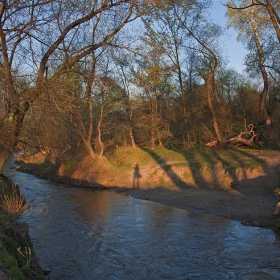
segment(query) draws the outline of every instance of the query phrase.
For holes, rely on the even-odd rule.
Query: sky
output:
[[[224,39],[225,47],[226,48],[225,53],[228,57],[229,63],[228,62],[228,67],[233,68],[240,73],[245,69],[243,62],[246,52],[245,48],[243,47],[241,43],[237,41],[237,32],[232,28],[225,30],[227,34]],[[222,4],[220,0],[214,0],[213,3],[213,7],[211,12],[214,23],[215,22],[221,26],[225,28],[226,28],[226,16],[225,18],[226,9]]]

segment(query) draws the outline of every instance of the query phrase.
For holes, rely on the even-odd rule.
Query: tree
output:
[[[193,39],[193,44],[190,44],[190,48],[194,49],[200,54],[199,65],[197,65],[197,70],[200,75],[205,82],[205,86],[209,109],[211,111],[214,129],[218,140],[221,145],[225,145],[225,140],[221,133],[219,125],[216,111],[213,104],[212,89],[211,84],[214,78],[216,71],[218,67],[218,57],[213,49],[214,49],[213,41],[218,38],[221,34],[221,30],[219,26],[209,23],[205,18],[202,22],[202,15],[198,14],[190,26],[188,20],[189,20],[186,16],[185,9],[186,9],[184,5],[179,5],[174,7],[176,16],[185,30],[187,35]]]
[[[260,7],[264,9],[265,9],[269,16],[269,18],[266,18],[266,21],[270,21],[270,24],[272,24],[277,36],[279,44],[280,42],[280,19],[278,14],[279,12],[280,7],[278,1],[265,0],[253,0],[249,2],[249,1],[240,0],[239,2],[243,3],[241,4],[243,5],[238,6],[231,0],[226,5],[228,9],[234,10],[240,10],[249,9],[253,7]]]
[[[163,116],[163,108],[165,100],[165,96],[169,88],[170,73],[170,69],[161,58],[161,51],[156,48],[152,48],[148,54],[148,59],[145,58],[138,61],[138,69],[133,71],[134,79],[134,84],[141,90],[140,99],[140,110],[141,112],[138,121],[138,128],[143,131],[147,131],[149,136],[149,142],[152,147],[154,147],[158,144],[163,147],[163,142],[169,135],[166,123]]]
[[[128,130],[128,132],[131,145],[133,148],[137,147],[136,141],[135,138],[135,128],[134,119],[133,104],[132,91],[130,83],[131,76],[130,69],[129,65],[133,65],[134,57],[132,59],[128,54],[120,53],[116,53],[112,55],[117,70],[118,68],[117,76],[120,81],[121,81],[121,85],[124,90],[124,97],[123,102],[124,110],[121,111],[126,111],[127,114],[126,119],[128,120],[128,124],[123,126],[125,126],[124,130]],[[124,135],[123,143],[125,144],[126,142],[126,136]],[[118,130],[119,132],[119,127]]]
[[[0,172],[4,164],[13,151],[17,143],[25,116],[32,105],[48,85],[52,83],[84,58],[93,52],[106,46],[114,46],[114,37],[126,24],[140,16],[136,14],[138,6],[136,0],[100,1],[88,1],[40,0],[36,1],[2,1],[0,5],[0,28],[2,92],[7,98],[0,98],[4,103],[1,123]],[[94,42],[84,39],[84,35],[91,36],[92,33],[79,33],[85,26],[93,26],[92,20],[98,19],[102,14],[104,22],[113,22],[109,20],[114,19],[114,24],[108,27],[106,34],[97,32]],[[28,88],[21,88],[17,82],[19,78],[28,76]],[[66,56],[61,57],[63,50]]]
[[[279,75],[279,71],[277,69],[279,65],[279,56],[274,54],[279,53],[280,33],[279,26],[280,22],[277,10],[279,11],[279,5],[276,1],[264,0],[266,1],[257,0],[252,1],[238,1],[241,3],[237,6],[232,0],[227,3],[228,12],[227,13],[230,25],[239,31],[239,39],[248,44],[247,47],[250,52],[246,60],[248,68],[251,72],[257,69],[260,71],[263,82],[263,88],[260,96],[259,109],[259,117],[263,118],[266,114],[266,101],[269,90],[269,78],[268,69],[272,70]],[[278,40],[278,44],[272,42]],[[278,39],[274,38],[276,34]],[[273,29],[275,33],[272,32]]]
[[[204,24],[207,14],[207,10],[210,6],[211,2],[202,0],[192,1],[182,1],[176,0],[168,1],[168,5],[161,6],[153,10],[149,15],[145,16],[144,22],[146,29],[145,40],[152,44],[161,50],[162,54],[173,72],[173,77],[175,86],[180,98],[175,99],[180,102],[181,109],[176,112],[178,116],[177,121],[177,131],[181,134],[184,147],[190,147],[191,140],[196,133],[197,127],[194,123],[195,117],[193,107],[194,94],[196,94],[202,77],[198,66],[202,61],[204,55],[205,61],[211,57],[214,59],[208,66],[210,66],[204,74],[214,67],[214,74],[217,69],[211,63],[216,60],[218,51],[213,52],[214,46],[217,41],[210,43],[221,31],[211,23]],[[214,108],[211,95],[209,90],[212,91],[212,82],[215,76],[211,74],[209,80],[207,79],[206,87],[208,94],[208,105],[212,113],[213,121],[216,133],[220,141],[224,141],[219,128],[215,109]],[[194,34],[200,34],[199,36]]]

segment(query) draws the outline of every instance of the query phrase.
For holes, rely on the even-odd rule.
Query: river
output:
[[[31,210],[20,218],[20,221],[29,224],[31,237],[36,254],[42,267],[51,271],[46,279],[64,280],[75,279],[79,280],[106,279],[236,279],[280,279],[280,238],[270,229],[246,226],[239,222],[209,215],[195,213],[177,208],[143,200],[139,200],[110,191],[106,191],[77,188],[73,188],[45,180],[39,179],[32,175],[18,172],[10,167],[14,165],[11,159],[4,168],[4,174],[20,186],[22,193],[29,202]]]

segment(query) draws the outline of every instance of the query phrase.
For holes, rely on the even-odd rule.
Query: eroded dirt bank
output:
[[[272,214],[278,201],[273,196],[269,195],[264,191],[260,191],[259,194],[244,194],[237,192],[227,192],[214,190],[194,189],[188,189],[184,190],[180,189],[172,189],[158,188],[154,189],[132,189],[128,190],[122,189],[115,190],[139,199],[143,199],[157,202],[173,206],[184,209],[193,210],[203,213],[206,213],[228,218],[238,220],[245,224],[252,225],[270,227],[274,225],[276,217]]]
[[[224,217],[241,221],[245,224],[268,227],[275,226],[277,219],[273,213],[278,202],[277,193],[279,189],[280,161],[280,152],[275,151],[264,154],[258,151],[257,155],[260,160],[263,160],[263,164],[259,167],[253,170],[240,168],[235,171],[236,176],[228,177],[227,171],[222,164],[218,164],[213,168],[216,168],[215,176],[210,172],[204,174],[200,172],[200,182],[203,181],[202,187],[175,188],[146,188],[143,184],[143,187],[126,190],[124,189],[118,189],[116,190],[136,198],[150,200],[185,209],[188,209]]]
[[[229,177],[227,169],[222,163],[215,165],[216,172],[201,172],[198,177],[197,181],[202,185],[185,188],[152,188],[143,186],[139,188],[128,189],[115,189],[118,191],[136,198],[150,200],[177,207],[201,212],[238,220],[245,224],[258,226],[273,227],[278,223],[277,218],[273,213],[278,202],[277,194],[279,186],[280,164],[280,152],[276,151],[272,151],[267,153],[256,152],[256,156],[263,161],[262,165],[254,170],[238,168],[234,172],[234,176]]]
[[[79,186],[105,188],[111,188],[126,195],[130,195],[136,198],[154,201],[180,208],[192,210],[228,218],[238,220],[246,224],[259,226],[272,227],[278,223],[277,218],[272,214],[278,201],[277,194],[279,186],[280,164],[280,151],[250,152],[250,156],[261,163],[258,167],[252,169],[243,167],[245,159],[237,159],[240,163],[240,167],[234,169],[223,161],[222,159],[211,167],[199,168],[192,168],[191,165],[185,166],[183,161],[176,162],[157,160],[136,168],[133,166],[130,170],[115,174],[113,171],[102,173],[90,172],[88,168],[88,162],[83,160],[71,175],[67,176],[67,173],[60,170],[61,175],[55,175],[48,178],[65,183]],[[28,170],[40,176],[35,170]]]

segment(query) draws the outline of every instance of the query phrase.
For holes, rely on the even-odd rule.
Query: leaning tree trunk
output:
[[[221,146],[225,145],[225,140],[222,136],[220,131],[217,119],[216,112],[213,105],[212,100],[211,91],[210,80],[208,76],[208,79],[205,80],[206,85],[206,91],[207,95],[208,105],[212,115],[213,124],[216,135],[219,142]]]
[[[13,152],[12,149],[8,148],[8,149],[2,146],[0,148],[0,173],[1,175],[4,166],[9,157],[11,156]]]
[[[263,89],[260,97],[259,106],[259,115],[261,118],[265,116],[266,112],[265,105],[265,100],[267,96],[269,87],[268,77],[264,64],[264,55],[262,45],[261,45],[258,31],[256,23],[254,17],[255,11],[253,5],[251,8],[251,12],[249,17],[251,25],[253,29],[255,42],[257,48],[259,69],[260,68],[263,80]]]
[[[198,69],[197,69],[201,77],[204,79],[206,88],[207,97],[208,103],[212,116],[214,129],[218,140],[221,146],[225,145],[225,139],[222,135],[220,131],[215,110],[212,102],[211,89],[211,84],[210,86],[211,81],[214,77],[216,70],[218,66],[218,60],[214,52],[208,47],[206,43],[199,39],[185,23],[176,11],[176,16],[177,16],[181,23],[188,32],[201,46],[203,50],[200,51],[204,58],[209,60],[206,64],[209,68],[210,71],[208,75],[203,73]]]
[[[129,132],[131,142],[131,146],[134,148],[138,147],[137,146],[135,142],[134,136],[133,133],[133,129],[134,128],[130,127]]]
[[[271,2],[271,0],[266,0],[266,5],[265,5],[269,15],[272,23],[276,32],[279,43],[280,43],[280,20],[278,15]]]
[[[104,145],[102,141],[102,136],[101,125],[103,120],[104,110],[104,105],[101,105],[99,119],[98,118],[97,129],[97,134],[95,148],[97,155],[98,153],[98,158],[101,158],[103,156],[104,150]]]
[[[13,153],[18,141],[18,139],[22,126],[25,115],[29,108],[30,104],[26,102],[21,106],[17,101],[15,105],[14,103],[14,108],[13,119],[10,127],[5,127],[5,121],[9,121],[7,119],[3,121],[1,125],[0,126],[0,134],[1,132],[0,139],[0,172],[1,174],[5,163],[7,160]]]
[[[9,129],[9,131],[5,131],[4,133],[2,128],[0,139],[0,174],[1,174],[6,161],[7,161],[10,156],[12,155],[17,144],[18,135],[17,134],[17,129]]]

